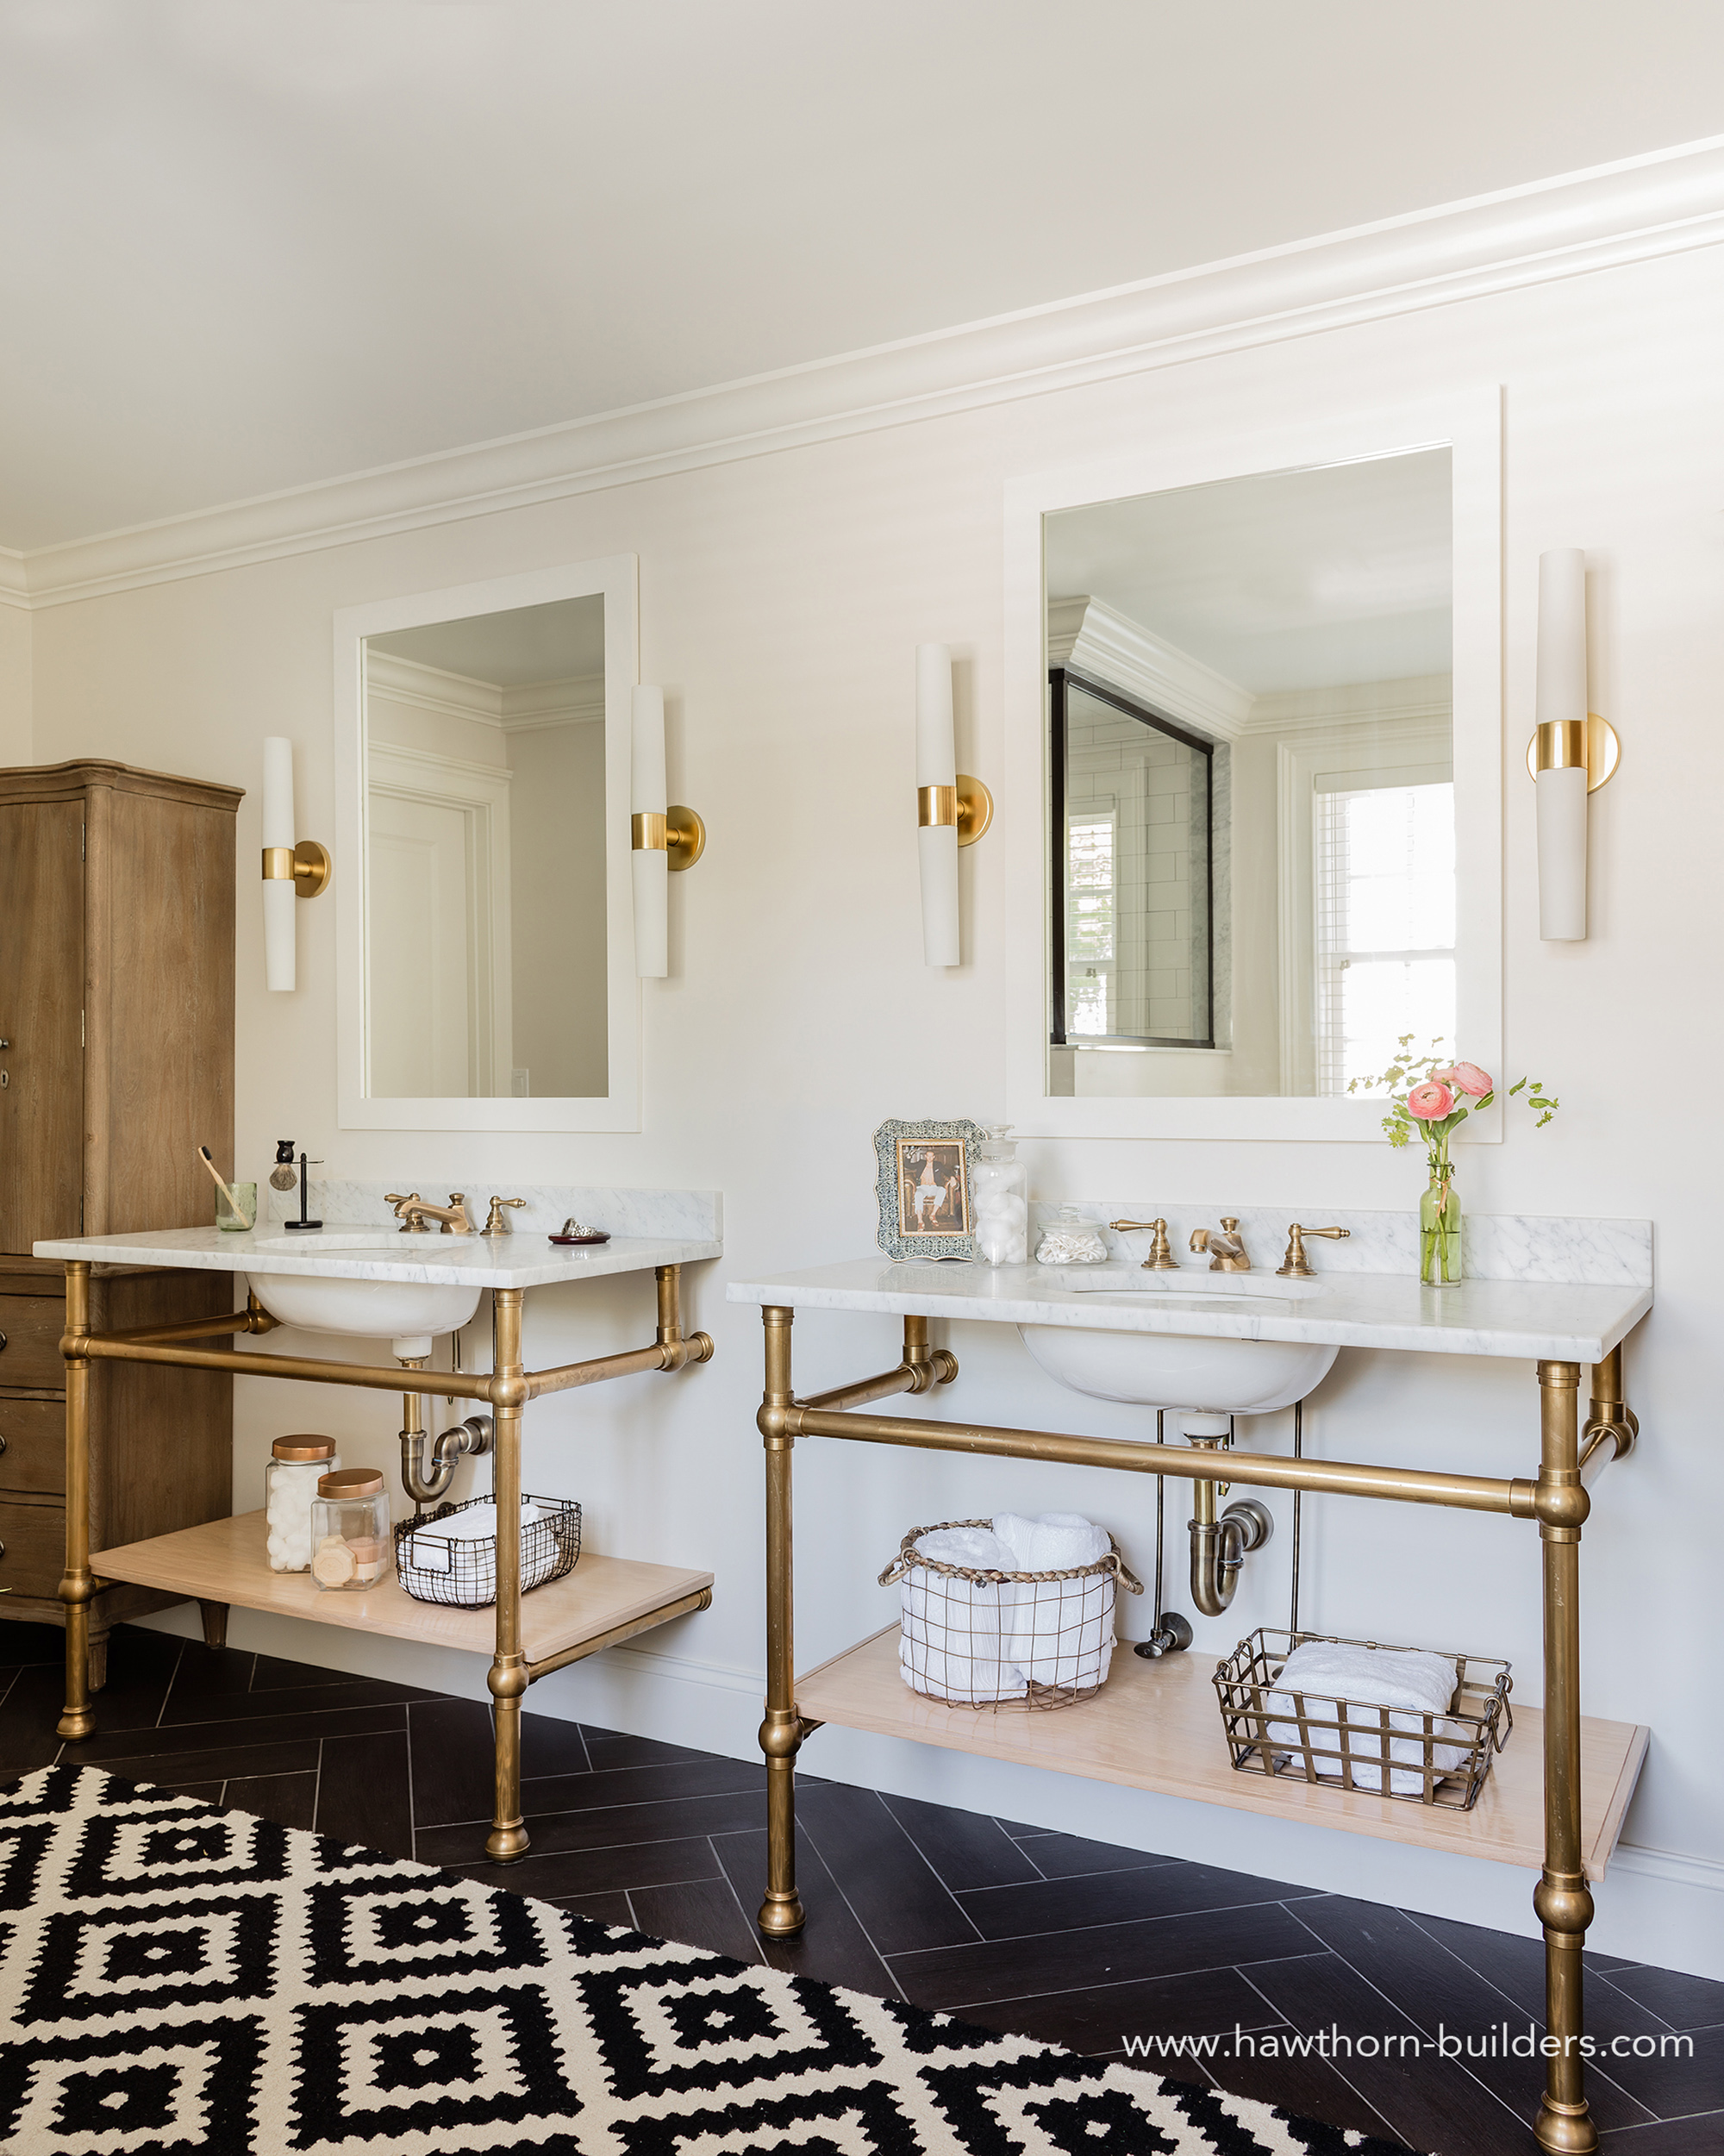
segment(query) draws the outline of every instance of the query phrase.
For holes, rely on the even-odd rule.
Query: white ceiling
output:
[[[1450,452],[1445,448],[1335,466],[1262,475],[1098,504],[1048,516],[1045,537],[1048,596],[1095,597],[1254,696],[1450,672],[1452,666],[1452,510]]]
[[[4,0],[0,25],[0,545],[32,549],[928,332],[1698,138],[1717,128],[1724,13],[1713,0],[1452,0],[1440,8],[1277,0]]]

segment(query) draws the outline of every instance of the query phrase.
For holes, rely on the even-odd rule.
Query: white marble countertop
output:
[[[551,1243],[544,1234],[517,1230],[501,1236],[403,1235],[390,1226],[368,1229],[353,1223],[289,1237],[278,1223],[268,1222],[249,1233],[228,1233],[209,1227],[38,1241],[33,1249],[38,1258],[187,1269],[463,1286],[522,1289],[721,1257],[721,1240],[614,1234],[603,1244],[563,1247]]]
[[[1215,1290],[1207,1267],[1182,1266],[1180,1274],[1147,1275],[1133,1267],[1052,1268],[1034,1264],[997,1268],[978,1263],[892,1263],[878,1256],[728,1284],[728,1300],[736,1303],[1001,1322],[1437,1353],[1595,1362],[1621,1340],[1652,1306],[1651,1287],[1474,1278],[1445,1289],[1424,1289],[1414,1274],[1318,1273],[1315,1282],[1280,1283],[1271,1269],[1238,1277],[1234,1297]]]

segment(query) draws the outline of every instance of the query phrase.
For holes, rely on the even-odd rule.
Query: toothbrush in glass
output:
[[[226,1197],[235,1218],[246,1222],[248,1231],[254,1226],[254,1221],[251,1219],[215,1165],[209,1149],[206,1145],[199,1145],[198,1153],[217,1186]]]

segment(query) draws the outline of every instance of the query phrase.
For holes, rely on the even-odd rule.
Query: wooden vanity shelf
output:
[[[1230,1766],[1216,1708],[1211,1657],[1190,1652],[1146,1661],[1120,1642],[1106,1685],[1093,1698],[1056,1712],[946,1706],[912,1692],[900,1676],[896,1623],[797,1679],[796,1706],[806,1721],[834,1724],[1234,1809],[1538,1870],[1544,1862],[1543,1715],[1531,1707],[1515,1707],[1515,1728],[1471,1812],[1237,1772]],[[1581,1717],[1582,1848],[1588,1875],[1595,1881],[1605,1874],[1646,1753],[1650,1732],[1643,1726]]]
[[[320,1591],[308,1573],[274,1573],[267,1568],[265,1514],[259,1510],[91,1555],[91,1567],[100,1578],[148,1586],[182,1598],[228,1604],[485,1655],[491,1655],[497,1627],[494,1608],[462,1609],[420,1602],[407,1595],[393,1577],[364,1594]],[[705,1604],[715,1575],[588,1553],[567,1576],[523,1594],[520,1604],[522,1650],[534,1668],[576,1659]]]

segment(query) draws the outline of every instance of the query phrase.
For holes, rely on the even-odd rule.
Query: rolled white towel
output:
[[[900,1665],[902,1676],[913,1689],[962,1704],[981,1704],[1023,1697],[1028,1686],[1022,1673],[1008,1659],[1002,1634],[1002,1597],[1013,1590],[953,1579],[912,1566],[901,1582]]]
[[[1012,1569],[1025,1572],[1073,1571],[1101,1561],[1112,1547],[1108,1532],[1081,1515],[1052,1512],[1033,1518],[1012,1515],[995,1515],[993,1531],[1012,1553]]]
[[[959,1527],[939,1528],[920,1536],[915,1547],[916,1553],[940,1562],[975,1570],[1010,1571],[1017,1569],[1012,1551],[999,1536],[986,1528]]]
[[[1390,1790],[1396,1795],[1423,1795],[1424,1715],[1434,1716],[1433,1735],[1459,1738],[1460,1743],[1433,1743],[1431,1765],[1440,1773],[1463,1765],[1470,1748],[1467,1730],[1446,1717],[1457,1683],[1456,1665],[1445,1657],[1423,1651],[1377,1648],[1327,1641],[1307,1641],[1289,1656],[1274,1690],[1265,1695],[1265,1705],[1296,1711],[1293,1694],[1390,1709],[1390,1729],[1415,1733],[1409,1737],[1393,1736],[1388,1741]],[[1355,1787],[1382,1793],[1384,1737],[1378,1715],[1350,1717],[1346,1747]],[[1338,1711],[1324,1707],[1315,1710],[1321,1727],[1311,1733],[1319,1775],[1342,1779],[1340,1756],[1343,1742]],[[1268,1723],[1268,1739],[1296,1751],[1301,1742],[1296,1722]]]
[[[1108,1672],[1113,1649],[1115,1583],[1110,1573],[1100,1573],[1078,1580],[1013,1583],[1001,1589],[1003,1655],[1033,1683],[1068,1689],[1087,1689],[1101,1684]]]

